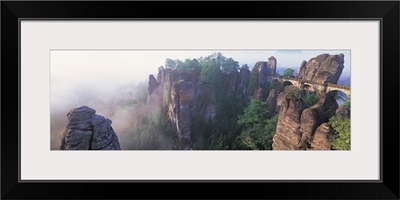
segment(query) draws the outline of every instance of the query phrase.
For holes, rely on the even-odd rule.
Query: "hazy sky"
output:
[[[193,59],[194,58],[204,57],[219,51],[157,51],[99,51],[70,51],[52,50],[50,62],[51,74],[51,93],[52,107],[61,104],[75,95],[75,98],[79,98],[79,94],[98,93],[106,94],[111,92],[119,86],[133,84],[140,82],[147,82],[149,74],[157,75],[157,68],[165,63],[166,58],[177,59],[183,60],[187,58]],[[323,53],[336,54],[343,53],[345,56],[345,67],[342,76],[349,76],[350,72],[350,51],[299,51],[295,50],[263,51],[259,50],[249,51],[220,51],[224,56],[233,58],[241,64],[247,64],[251,69],[257,61],[266,61],[270,56],[274,56],[277,60],[278,68],[285,68],[290,67],[296,70],[303,60],[307,61],[311,58]]]

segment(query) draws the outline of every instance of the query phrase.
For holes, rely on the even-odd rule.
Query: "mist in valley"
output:
[[[118,136],[119,142],[122,150],[130,150],[151,148],[156,149],[171,149],[173,144],[172,137],[167,137],[157,132],[167,130],[169,124],[165,124],[166,119],[157,119],[161,111],[155,106],[148,103],[148,76],[153,73],[156,77],[158,67],[164,65],[166,58],[178,59],[195,58],[209,55],[213,52],[206,51],[202,52],[196,51],[192,52],[154,51],[137,52],[133,51],[51,51],[51,58],[51,138],[51,150],[58,150],[60,146],[63,132],[67,122],[67,114],[71,109],[81,106],[87,106],[96,110],[96,114],[104,116],[112,121],[112,127]],[[283,62],[291,53],[283,54],[281,59],[278,52],[274,52],[236,52],[232,51],[223,53],[237,60],[242,64],[248,64],[251,69],[255,62],[264,60],[273,55],[278,59],[278,67],[284,69],[291,66],[296,72],[297,68],[294,64]],[[345,85],[350,84],[350,75],[349,70],[345,68],[339,83]],[[308,53],[302,56],[307,60],[317,54],[310,57]],[[349,69],[349,62],[344,64]],[[292,62],[299,65],[301,61]],[[142,145],[146,142],[146,148]]]

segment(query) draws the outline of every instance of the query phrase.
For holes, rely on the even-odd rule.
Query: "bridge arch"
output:
[[[281,77],[275,76],[267,76],[267,79],[272,82],[280,82],[284,88],[289,85],[292,85],[302,90],[305,90],[309,92],[325,93],[326,94],[333,91],[338,91],[343,92],[348,98],[350,95],[350,87],[348,86],[344,86],[327,83],[320,83],[301,80],[297,78],[285,77],[279,76]]]
[[[346,92],[346,93],[341,90],[329,90],[331,91],[327,92],[327,95],[333,95],[335,97],[336,101],[337,102],[339,106],[343,104],[349,97],[349,93]]]
[[[302,89],[309,92],[315,92],[315,90],[313,86],[313,85],[307,83],[303,83],[302,85]]]
[[[285,88],[288,86],[289,86],[294,84],[290,81],[283,81],[282,83],[282,87]]]
[[[348,96],[350,95],[350,88],[341,86],[328,86],[327,89],[327,93],[333,91],[338,91],[342,92]]]

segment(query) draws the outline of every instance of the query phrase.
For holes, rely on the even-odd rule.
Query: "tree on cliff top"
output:
[[[284,77],[288,77],[293,76],[294,72],[294,70],[290,68],[288,68],[284,71],[283,75]]]
[[[200,62],[201,65],[204,66],[203,64],[208,64],[206,63],[212,62],[220,69],[222,73],[227,74],[231,73],[236,72],[239,70],[239,63],[232,58],[228,58],[223,55],[222,53],[218,52],[219,53],[214,53],[208,56],[203,58],[204,57],[199,58]]]
[[[167,68],[168,68],[180,70],[200,70],[201,68],[201,66],[198,60],[196,59],[186,59],[183,61],[182,61],[178,59],[174,60],[169,58],[167,58],[165,62],[166,69]]]

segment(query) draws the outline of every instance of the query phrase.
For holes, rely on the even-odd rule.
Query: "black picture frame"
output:
[[[163,1],[155,2],[121,1],[117,2],[101,1],[1,1],[1,133],[1,199],[110,199],[133,198],[137,199],[162,198],[202,198],[247,199],[251,198],[272,199],[399,199],[399,65],[399,9],[400,3],[396,1],[354,1],[350,2],[342,1],[256,1],[252,2],[226,1],[215,2],[207,1],[201,2]],[[19,123],[20,106],[19,49],[19,22],[21,18],[28,19],[133,19],[150,19],[154,18],[183,19],[282,19],[334,19],[338,20],[359,19],[381,19],[381,99],[381,170],[382,180],[377,182],[363,181],[352,182],[284,181],[261,182],[243,181],[234,182],[226,181],[196,181],[174,182],[169,181],[127,182],[64,181],[55,183],[44,182],[19,182],[19,141],[18,134],[20,130]],[[163,8],[155,11],[154,7]],[[148,189],[155,191],[148,193]]]

